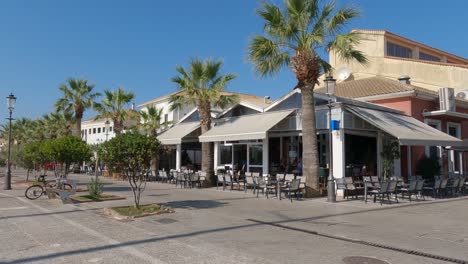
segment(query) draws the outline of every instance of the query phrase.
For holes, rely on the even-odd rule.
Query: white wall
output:
[[[90,121],[86,121],[82,122],[82,139],[86,141],[87,144],[98,144],[102,143],[107,140],[106,139],[105,123],[106,119],[100,119],[102,120]],[[114,137],[115,137],[114,128],[113,130],[114,126],[112,120],[109,120],[110,124],[109,125],[111,131],[108,132],[107,138],[108,140]],[[98,133],[98,128],[100,128],[100,133]],[[96,130],[94,134],[93,132],[94,128]],[[86,133],[84,134],[83,130],[86,130]],[[89,131],[90,131],[91,129],[91,135]]]

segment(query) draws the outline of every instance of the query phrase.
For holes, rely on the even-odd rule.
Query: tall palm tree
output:
[[[125,91],[123,88],[119,87],[117,90],[113,91],[108,90],[104,91],[104,97],[100,103],[96,103],[94,108],[100,113],[95,119],[108,118],[112,119],[114,126],[114,133],[119,136],[124,129],[124,122],[129,116],[129,111],[123,108],[128,104],[135,98],[134,93]]]
[[[140,121],[139,127],[149,136],[155,137],[164,129],[168,127],[172,122],[163,121],[163,108],[158,108],[154,106],[149,106],[146,111],[140,111],[139,114],[141,123]],[[156,152],[154,157],[151,162],[152,164],[151,168],[158,172],[158,165],[160,148]]]
[[[171,96],[170,101],[172,110],[180,108],[189,105],[195,105],[198,109],[200,118],[202,134],[208,131],[211,127],[211,107],[217,107],[224,108],[235,103],[239,98],[235,95],[229,95],[222,92],[230,82],[237,76],[233,74],[221,74],[220,71],[223,65],[222,61],[217,61],[210,59],[204,61],[196,58],[190,60],[187,70],[180,66],[175,67],[179,75],[172,78],[172,81],[177,85],[181,92]],[[213,154],[213,143],[202,142],[202,170],[206,172],[209,183],[212,181],[214,165]]]
[[[162,108],[158,108],[154,106],[149,106],[146,111],[140,111],[139,114],[141,123],[139,125],[146,133],[152,136],[156,137],[159,132],[163,129],[167,128],[171,123],[172,122],[163,121],[163,110]]]
[[[355,32],[338,34],[350,20],[358,16],[358,11],[352,8],[337,8],[332,1],[322,5],[319,0],[284,0],[285,7],[281,7],[264,2],[262,7],[257,10],[258,15],[264,20],[264,34],[253,36],[248,46],[249,58],[255,66],[256,72],[261,76],[274,75],[285,67],[290,67],[298,81],[296,88],[301,89],[302,99],[302,115],[303,173],[306,177],[307,193],[310,197],[318,194],[319,182],[319,167],[316,134],[314,97],[313,90],[319,82],[319,75],[331,72],[331,67],[325,60],[320,57],[319,50],[334,51],[345,60],[354,60],[365,64],[367,60],[363,53],[354,49],[360,40],[360,36]]]
[[[75,119],[76,124],[76,128],[75,135],[80,136],[81,130],[81,123],[85,110],[93,106],[95,100],[101,93],[92,93],[94,85],[90,85],[87,80],[71,78],[67,80],[68,87],[67,85],[62,85],[58,88],[63,92],[63,97],[58,100],[55,105],[57,111],[62,111],[69,112],[73,111]]]

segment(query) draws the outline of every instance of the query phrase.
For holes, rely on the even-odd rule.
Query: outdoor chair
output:
[[[374,195],[374,204],[376,201],[377,197],[380,197],[381,206],[383,203],[383,201],[386,195],[388,202],[391,203],[390,199],[390,195],[392,194],[396,194],[397,181],[386,181],[382,183],[381,186],[380,190],[374,190],[369,193],[373,195]],[[396,202],[398,202],[398,199],[396,195],[395,196]]]
[[[447,189],[448,179],[443,179],[441,183],[440,187],[438,191],[439,195],[439,197],[443,197],[442,196],[443,193],[444,197],[447,196]]]
[[[454,196],[458,189],[459,183],[459,178],[457,177],[455,177],[451,179],[447,185],[447,191],[449,191],[451,196]]]
[[[230,185],[230,189],[232,192],[234,184],[239,184],[239,182],[238,181],[234,179],[233,174],[232,176],[231,171],[227,171],[224,175],[224,179],[225,185]]]
[[[466,177],[462,176],[459,178],[458,193],[460,196],[464,194],[465,190],[465,187]]]
[[[200,171],[199,174],[200,186],[204,186],[205,183],[207,179],[206,180],[207,174],[205,171]]]
[[[192,188],[198,184],[199,188],[201,187],[200,178],[200,176],[198,172],[194,172],[196,173],[192,173],[188,174],[188,184],[190,188]]]
[[[253,188],[253,193],[255,193],[256,185],[255,180],[253,176],[246,176],[245,179],[244,186],[244,190],[246,194],[248,188],[251,187]]]
[[[417,181],[416,190],[417,194],[420,195],[423,199],[424,201],[425,199],[425,198],[423,194],[423,191],[425,180],[423,179]]]
[[[224,173],[218,172],[217,175],[217,181],[216,186],[217,190],[219,188],[219,184],[222,184],[223,188],[223,192],[224,191],[226,187],[226,183],[224,179]]]
[[[377,176],[370,176],[371,178],[371,182],[373,187],[377,189],[380,189],[381,186],[380,185],[379,177]]]
[[[353,184],[349,185],[348,182],[351,181],[352,184],[352,179],[351,177],[346,177],[344,178],[340,178],[336,179],[336,191],[341,190],[343,191],[343,196],[347,201],[350,194],[351,193],[355,192],[355,189]]]
[[[424,191],[428,191],[432,192],[432,195],[434,199],[435,199],[439,191],[442,181],[441,179],[436,179],[433,186],[429,186],[423,187],[423,194],[424,196]]]
[[[411,181],[408,187],[406,188],[398,188],[398,192],[400,192],[402,196],[402,200],[403,199],[405,198],[405,194],[409,195],[408,196],[409,201],[411,201],[411,195],[413,194],[417,194],[417,189],[416,191],[418,181]]]
[[[264,178],[261,176],[255,178],[256,180],[256,185],[257,199],[259,193],[261,189],[263,195],[264,193],[265,195],[265,189],[266,189],[268,185]],[[268,199],[268,192],[266,192],[267,197]]]
[[[288,196],[291,202],[292,202],[292,194],[294,193],[295,196],[298,201],[299,197],[298,199],[298,194],[300,191],[300,179],[295,179],[291,181],[287,187],[280,188],[279,198],[281,199],[281,193],[287,193]]]
[[[184,173],[182,172],[177,172],[173,173],[175,174],[175,182],[176,188],[179,184],[181,188],[185,188],[186,183],[186,179]]]

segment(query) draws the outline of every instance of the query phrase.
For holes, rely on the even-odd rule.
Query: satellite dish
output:
[[[352,73],[350,69],[344,66],[345,67],[341,67],[336,71],[337,77],[337,79],[340,81],[344,81],[348,79]]]
[[[462,99],[468,99],[468,90],[465,90],[458,92],[456,95],[457,98]]]

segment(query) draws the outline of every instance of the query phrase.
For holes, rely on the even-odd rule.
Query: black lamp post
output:
[[[332,203],[336,202],[335,185],[335,180],[333,174],[333,156],[332,123],[332,97],[335,92],[336,80],[331,76],[327,76],[325,80],[324,80],[326,88],[326,92],[328,99],[328,104],[327,104],[329,111],[328,115],[329,135],[329,171],[327,187],[327,202],[332,202]]]
[[[4,189],[7,190],[11,190],[11,160],[10,162],[11,156],[11,125],[13,118],[12,119],[12,114],[15,104],[17,98],[11,93],[7,98],[7,104],[9,112],[9,118],[6,119],[9,120],[9,124],[8,145],[8,149],[7,170],[7,174],[5,178],[5,184]]]

